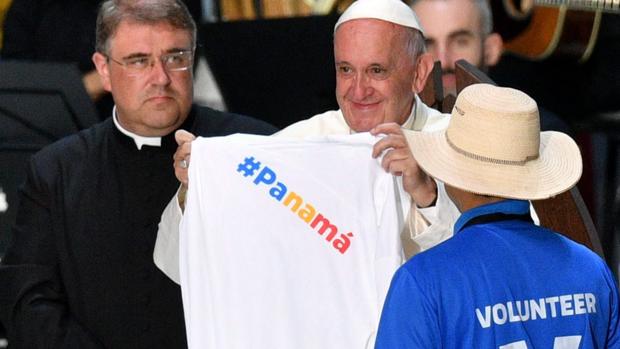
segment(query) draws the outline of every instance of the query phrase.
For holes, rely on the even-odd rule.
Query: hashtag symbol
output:
[[[246,157],[243,163],[238,164],[237,172],[243,172],[244,177],[251,176],[253,176],[255,171],[259,169],[261,164],[260,161],[255,161],[254,157]]]

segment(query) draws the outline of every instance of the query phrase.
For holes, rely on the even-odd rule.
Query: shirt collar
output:
[[[529,214],[529,201],[507,199],[505,200],[476,207],[462,213],[462,214],[456,222],[454,228],[454,233],[456,234],[466,226],[469,221],[482,216],[494,214],[515,215],[525,215]]]
[[[135,143],[138,150],[139,150],[145,145],[159,147],[161,146],[162,137],[147,137],[138,135],[129,131],[122,127],[118,120],[118,118],[116,110],[116,106],[114,106],[113,111],[113,120],[116,127],[120,132],[133,139]]]

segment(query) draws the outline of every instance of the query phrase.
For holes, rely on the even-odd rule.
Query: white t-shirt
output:
[[[432,247],[452,236],[452,226],[460,214],[457,208],[449,199],[441,182],[437,182],[438,190],[436,205],[428,208],[417,208],[414,202],[406,203],[411,198],[405,193],[401,198],[403,203],[410,206],[405,213],[406,221],[403,239],[409,242],[410,253],[414,254]],[[179,225],[182,215],[176,195],[164,210],[159,226],[154,252],[154,261],[157,266],[161,270],[175,282],[179,284]],[[346,135],[354,133],[347,124],[341,110],[332,110],[317,115],[289,126],[274,135],[276,137],[303,139],[310,137],[333,135]],[[423,132],[431,132],[445,129],[449,121],[449,114],[443,114],[423,104],[417,95],[408,120],[403,124],[403,128]],[[404,193],[401,184],[398,189]],[[366,157],[370,157],[370,150]]]
[[[192,143],[192,164],[189,169],[190,185],[180,232],[180,272],[189,348],[273,348],[372,348],[381,309],[393,272],[404,262],[399,234],[403,224],[398,217],[393,177],[382,169],[379,160],[369,157],[376,138],[366,133],[346,136],[328,136],[304,141],[281,138],[244,135],[198,139]]]

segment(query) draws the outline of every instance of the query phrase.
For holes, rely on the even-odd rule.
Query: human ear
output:
[[[104,89],[109,92],[111,91],[111,86],[109,73],[109,69],[108,60],[106,56],[99,52],[95,52],[92,57],[93,62],[100,77]]]
[[[422,53],[417,59],[415,70],[415,75],[412,84],[412,91],[415,93],[420,93],[424,89],[427,79],[431,72],[433,67],[433,59],[431,53]]]
[[[486,37],[484,41],[484,65],[488,67],[496,65],[499,61],[501,57],[503,49],[503,41],[500,35],[496,33],[492,33]]]

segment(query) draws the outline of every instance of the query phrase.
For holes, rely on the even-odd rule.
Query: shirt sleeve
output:
[[[449,238],[453,235],[453,227],[460,214],[457,208],[447,195],[443,182],[437,181],[437,196],[436,205],[426,208],[418,208],[413,202],[407,218],[407,225],[412,240],[417,247],[416,253],[424,251],[433,247]]]
[[[53,224],[51,205],[55,191],[36,173],[35,167],[31,161],[26,182],[20,190],[19,206],[11,244],[7,250],[0,269],[0,315],[6,328],[11,347],[22,348],[102,348],[98,340],[72,316],[58,267],[59,262],[57,256],[55,235],[52,228]]]
[[[163,211],[158,227],[158,231],[153,256],[155,265],[167,276],[176,283],[180,285],[179,256],[179,227],[183,214],[178,202],[179,190],[175,195]]]
[[[436,310],[432,302],[419,283],[405,267],[401,267],[394,276],[383,308],[376,341],[375,349],[409,349],[422,348],[427,349],[440,347],[440,335]]]

